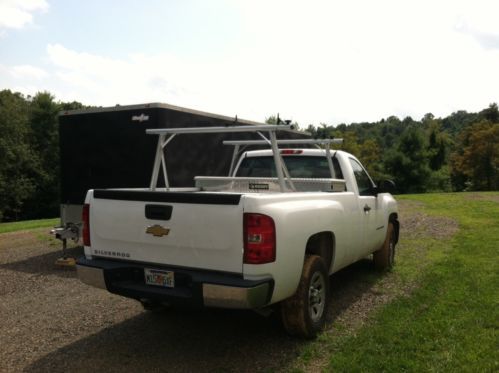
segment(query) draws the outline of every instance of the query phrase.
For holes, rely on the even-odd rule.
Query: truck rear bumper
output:
[[[134,299],[160,302],[185,306],[200,306],[245,309],[259,308],[268,304],[271,298],[273,289],[273,279],[253,280],[244,280],[241,275],[226,273],[174,267],[152,265],[140,263],[129,263],[97,258],[90,260],[83,257],[77,260],[77,271],[79,279],[84,283],[99,288],[105,289],[113,293]],[[175,287],[171,288],[160,287],[146,284],[144,278],[144,268],[174,271]]]

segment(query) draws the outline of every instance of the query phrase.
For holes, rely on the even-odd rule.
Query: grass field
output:
[[[0,234],[5,233],[26,230],[38,228],[50,228],[56,226],[60,223],[60,218],[54,218],[52,219],[33,220],[5,223],[0,223]]]
[[[328,359],[321,369],[338,372],[366,371],[415,372],[429,371],[442,372],[486,372],[499,371],[499,193],[463,193],[459,194],[433,194],[401,196],[397,199],[413,202],[415,207],[430,218],[439,217],[447,219],[438,230],[443,231],[454,224],[456,232],[451,235],[441,234],[413,234],[402,238],[396,267],[393,271],[399,284],[412,284],[412,290],[384,306],[365,326],[353,332],[343,333],[341,322],[334,322],[332,330],[321,335],[318,340],[304,347],[295,370],[313,370],[317,359]]]

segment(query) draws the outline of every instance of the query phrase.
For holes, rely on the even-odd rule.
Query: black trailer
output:
[[[60,112],[59,119],[61,173],[61,228],[54,230],[59,239],[78,238],[85,195],[88,189],[103,188],[141,188],[148,187],[151,179],[158,137],[146,135],[146,129],[161,128],[255,125],[264,125],[257,122],[203,112],[160,103],[77,110]],[[172,140],[164,152],[168,163],[168,179],[171,187],[181,186],[185,187],[194,186],[194,176],[227,176],[233,155],[233,148],[223,145],[223,140],[243,140],[260,139],[256,133],[212,133],[180,136]],[[282,138],[310,138],[307,133],[297,132],[281,134]]]

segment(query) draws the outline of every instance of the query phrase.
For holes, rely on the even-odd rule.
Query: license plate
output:
[[[150,269],[144,268],[145,284],[164,287],[174,288],[174,272],[162,270]]]

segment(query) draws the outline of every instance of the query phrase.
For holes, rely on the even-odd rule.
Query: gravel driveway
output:
[[[139,303],[82,284],[77,280],[75,271],[54,268],[54,262],[60,255],[59,244],[48,238],[47,229],[0,234],[0,372],[120,371],[143,372],[169,371],[182,372],[207,371],[253,371],[286,370],[292,367],[301,347],[308,342],[289,337],[284,333],[275,317],[265,318],[249,311],[206,309],[172,309],[162,313],[151,313],[143,311]],[[344,320],[347,327],[359,326],[376,307],[389,301],[390,297],[373,288],[373,283],[389,283],[391,274],[373,274],[371,262],[364,260],[332,276],[333,303],[330,320]],[[72,248],[72,255],[81,255],[81,248]],[[373,281],[373,276],[378,276],[377,281]]]

